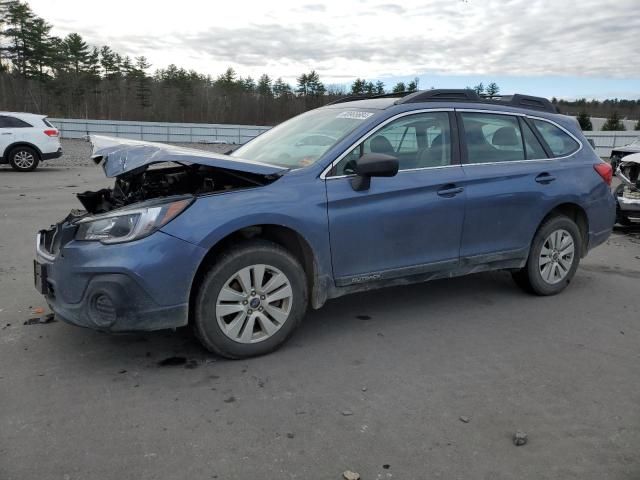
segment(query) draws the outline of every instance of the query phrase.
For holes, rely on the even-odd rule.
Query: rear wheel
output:
[[[524,268],[512,274],[518,285],[526,291],[540,295],[553,295],[559,293],[569,284],[577,269],[582,249],[582,237],[579,229],[574,221],[564,216],[556,216],[544,222],[534,236],[527,262]]]
[[[278,244],[261,240],[255,240],[229,250],[222,255],[206,274],[199,288],[195,303],[194,326],[196,336],[207,349],[228,358],[243,358],[265,354],[277,349],[290,337],[306,312],[308,293],[305,273],[296,258]]]
[[[26,146],[19,146],[12,150],[9,155],[9,161],[13,169],[20,171],[32,171],[36,169],[39,163],[39,156],[35,150]]]

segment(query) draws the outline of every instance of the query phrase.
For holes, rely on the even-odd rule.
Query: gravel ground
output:
[[[558,296],[543,298],[523,294],[506,272],[495,272],[352,295],[330,301],[323,309],[309,313],[287,346],[269,356],[241,361],[226,361],[204,351],[187,329],[135,335],[107,335],[61,323],[24,324],[45,301],[33,288],[33,240],[35,232],[80,206],[73,194],[113,183],[87,163],[88,145],[64,141],[66,156],[35,172],[19,173],[3,168],[0,177],[0,480],[79,480],[268,479],[340,480],[346,470],[358,472],[363,480],[413,479],[558,480],[638,480],[640,476],[640,301],[640,229],[617,229],[608,241],[586,256],[569,288]],[[526,445],[514,446],[514,434],[521,430],[528,438]]]

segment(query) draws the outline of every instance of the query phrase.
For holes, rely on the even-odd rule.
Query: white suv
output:
[[[36,169],[40,161],[57,158],[63,155],[59,137],[59,131],[52,124],[47,121],[46,116],[37,114],[6,112],[0,112],[0,163],[9,163],[17,171],[31,171]]]

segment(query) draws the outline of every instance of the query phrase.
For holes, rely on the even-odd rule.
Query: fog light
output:
[[[110,296],[104,293],[98,293],[92,297],[90,307],[91,305],[90,312],[91,318],[96,325],[101,328],[106,328],[112,326],[115,322],[117,318],[116,311],[113,301]]]

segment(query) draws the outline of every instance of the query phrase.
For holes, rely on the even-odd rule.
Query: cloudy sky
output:
[[[231,65],[240,75],[257,77],[265,72],[274,77],[281,76],[292,83],[301,72],[316,68],[325,84],[348,84],[356,77],[384,81],[388,87],[398,81],[420,77],[420,88],[443,87],[457,88],[496,81],[505,93],[517,92],[548,96],[602,98],[609,97],[640,98],[640,19],[638,0],[420,0],[337,0],[257,1],[183,0],[176,2],[141,0],[114,0],[99,2],[83,0],[28,0],[34,11],[54,25],[54,32],[59,35],[77,32],[93,45],[107,44],[121,53],[133,56],[145,55],[156,69],[171,63],[215,76]]]

